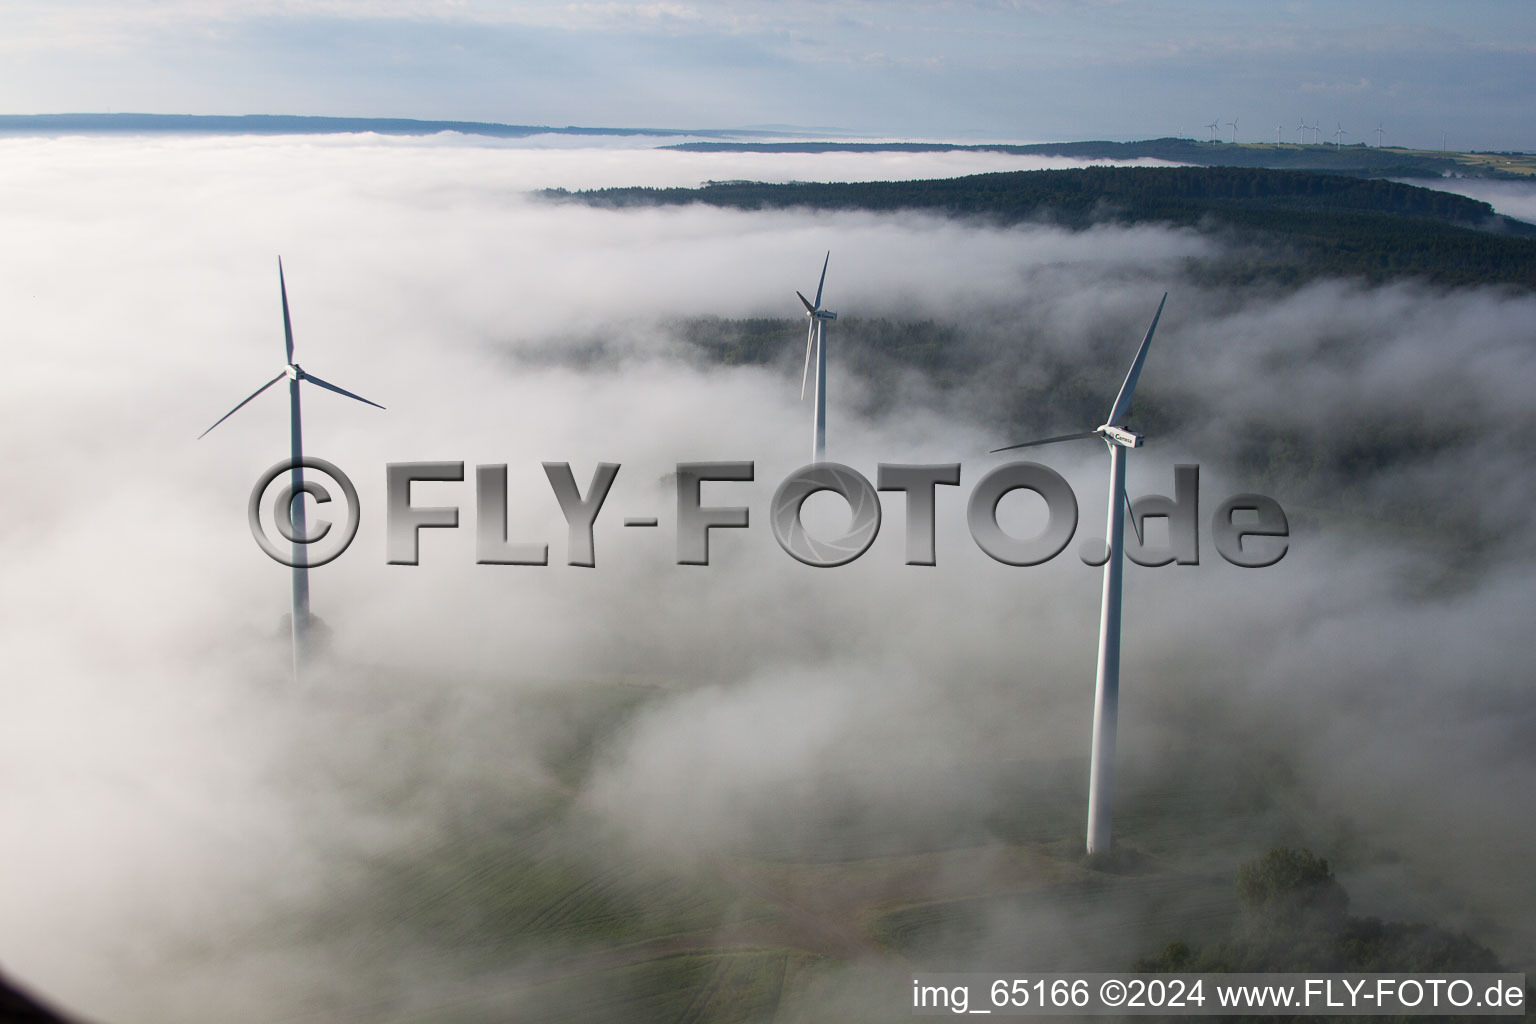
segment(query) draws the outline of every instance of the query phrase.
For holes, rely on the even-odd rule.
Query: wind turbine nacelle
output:
[[[285,367],[285,374],[291,380],[300,380],[303,376],[303,372],[297,364],[290,364]]]
[[[837,313],[829,311],[820,310],[815,313],[815,315],[818,319],[829,320],[833,320],[837,319]]]
[[[1143,440],[1143,436],[1126,429],[1110,425],[1104,425],[1099,428],[1099,433],[1113,443],[1129,448],[1135,448],[1141,446]]]

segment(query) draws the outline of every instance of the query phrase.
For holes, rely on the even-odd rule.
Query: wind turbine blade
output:
[[[320,378],[305,370],[302,374],[302,379],[310,382],[339,394],[381,409],[385,407],[339,387]]]
[[[801,400],[805,398],[808,381],[809,368],[811,364],[812,351],[815,334],[816,321],[812,319],[809,324],[802,385]]]
[[[806,299],[804,295],[797,290],[796,293],[797,296],[805,307],[808,314],[814,314],[816,308],[810,301]]]
[[[1142,528],[1135,515],[1133,506],[1131,500],[1127,491],[1121,490],[1124,497],[1127,511],[1127,515],[1137,538],[1138,544],[1144,547],[1145,543]]]
[[[1095,431],[1091,431],[1034,440],[995,449],[990,453],[996,453],[1028,447],[1044,445],[1059,442],[1101,436]]]
[[[821,302],[827,267],[830,257],[830,251],[828,251],[824,260],[824,264],[816,295],[815,306],[818,310],[821,306]]]
[[[294,345],[284,276],[281,259],[279,256],[280,286],[282,301],[287,364],[291,365],[294,360]]]
[[[1128,374],[1105,422],[1107,425],[1122,426],[1121,420],[1128,414],[1131,399],[1151,341],[1167,298],[1165,291],[1157,311],[1141,344]]]
[[[286,370],[262,386],[228,412],[200,435],[197,439],[200,439],[243,407],[273,385],[286,377]]]

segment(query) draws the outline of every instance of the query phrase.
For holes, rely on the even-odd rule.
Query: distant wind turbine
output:
[[[1336,149],[1341,148],[1341,140],[1343,136],[1348,134],[1348,132],[1342,128],[1341,123],[1336,122],[1337,126],[1335,134],[1336,140]]]
[[[1210,141],[1215,142],[1216,140],[1216,132],[1219,126],[1219,121],[1214,121],[1204,126],[1211,130],[1211,137]]]
[[[286,377],[289,382],[291,453],[291,515],[293,536],[300,539],[308,536],[303,491],[301,408],[299,383],[305,381],[352,399],[382,409],[380,405],[328,382],[302,369],[294,360],[294,344],[282,265],[279,257],[280,291],[282,302],[286,359],[284,370],[233,408],[200,435],[199,440],[262,393]],[[311,623],[306,545],[295,539],[292,545],[292,607],[291,624],[295,675],[299,672],[308,651],[308,634]]]
[[[808,319],[808,337],[802,384],[802,401],[805,396],[810,374],[814,347],[816,369],[814,388],[813,438],[812,461],[818,463],[825,461],[826,405],[826,323],[837,318],[837,313],[822,309],[821,301],[830,254],[828,250],[813,303],[797,290],[796,294],[805,308]]]
[[[1305,123],[1304,118],[1303,118],[1297,128],[1298,138],[1298,144],[1301,144],[1304,140],[1304,133],[1308,127]]]
[[[1277,123],[1276,128],[1276,136],[1277,146],[1281,144],[1282,142],[1283,125],[1281,123]]]
[[[1374,131],[1378,138],[1378,149],[1383,145],[1384,129],[1381,122],[1378,122],[1378,128]]]
[[[1110,477],[1107,524],[1107,550],[1102,597],[1090,773],[1090,786],[1087,831],[1087,853],[1104,853],[1110,849],[1114,763],[1118,710],[1124,537],[1124,513],[1130,501],[1125,491],[1125,450],[1142,445],[1142,436],[1123,427],[1146,355],[1167,298],[1165,293],[1104,424],[1091,431],[1029,441],[994,450],[998,452],[1071,440],[1098,437],[1106,443],[1110,454]]]
[[[1235,145],[1238,123],[1238,119],[1234,118],[1232,122],[1227,122],[1228,126],[1233,129],[1232,141]]]

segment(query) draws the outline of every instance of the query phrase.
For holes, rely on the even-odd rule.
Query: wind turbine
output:
[[[1211,139],[1210,141],[1214,143],[1216,141],[1216,132],[1219,126],[1219,121],[1214,121],[1203,126],[1211,130]]]
[[[1336,122],[1337,125],[1335,134],[1336,140],[1336,149],[1341,149],[1341,140],[1344,135],[1348,134],[1348,132],[1342,128],[1341,123]]]
[[[1375,131],[1378,137],[1378,149],[1383,145],[1384,129],[1382,126],[1382,122],[1378,122],[1378,127]]]
[[[301,368],[294,360],[294,344],[282,265],[279,257],[280,292],[282,300],[286,361],[283,371],[233,408],[200,435],[199,440],[262,393],[286,377],[289,382],[291,448],[291,520],[294,538],[308,538],[303,489],[300,382],[306,381],[349,398],[380,408],[384,407],[328,382]],[[308,568],[306,558],[306,544],[294,539],[292,546],[292,606],[291,623],[295,676],[308,652],[308,635],[311,622],[309,603]]]
[[[1238,119],[1234,117],[1234,120],[1226,123],[1233,129],[1232,141],[1235,145],[1237,131]]]
[[[824,263],[814,303],[797,290],[796,294],[805,308],[809,320],[805,366],[802,383],[802,401],[805,396],[810,375],[813,346],[815,351],[816,367],[814,399],[812,462],[817,463],[825,461],[826,403],[826,353],[825,349],[826,323],[837,318],[837,313],[821,309],[821,300],[830,254],[828,250]]]
[[[1309,128],[1305,124],[1304,118],[1302,118],[1297,128],[1298,136],[1298,144],[1301,144],[1304,140],[1304,132]]]
[[[1277,123],[1276,127],[1277,139],[1277,146],[1281,144],[1282,142],[1283,125],[1281,123]]]
[[[993,450],[999,452],[1078,439],[1101,437],[1110,452],[1110,479],[1107,521],[1107,556],[1104,570],[1096,680],[1086,845],[1088,854],[1106,852],[1110,849],[1115,746],[1118,710],[1125,511],[1130,502],[1125,490],[1125,450],[1142,445],[1143,436],[1123,428],[1135,387],[1166,300],[1165,293],[1105,422],[1094,430],[1020,443]]]

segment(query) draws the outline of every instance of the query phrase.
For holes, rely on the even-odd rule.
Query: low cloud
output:
[[[0,200],[14,243],[0,259],[13,356],[0,407],[17,486],[0,499],[5,575],[0,635],[13,683],[0,698],[0,811],[19,828],[0,890],[0,955],[9,970],[81,1012],[112,1021],[255,1020],[493,984],[468,961],[429,969],[431,907],[402,910],[430,879],[390,889],[382,867],[464,845],[477,824],[552,793],[575,809],[545,839],[574,859],[623,850],[662,872],[695,858],[816,858],[940,849],[925,892],[1025,891],[1030,784],[1080,769],[1088,734],[1099,576],[1067,554],[1031,570],[991,562],[964,530],[965,497],[998,458],[984,452],[1105,408],[1163,289],[1173,292],[1137,397],[1148,444],[1131,457],[1131,493],[1170,492],[1175,462],[1200,462],[1202,522],[1225,494],[1266,489],[1294,514],[1291,553],[1266,571],[1227,566],[1202,536],[1201,566],[1128,571],[1122,732],[1127,796],[1197,765],[1217,779],[1286,768],[1273,792],[1364,880],[1368,912],[1414,911],[1474,927],[1514,963],[1528,956],[1536,898],[1523,868],[1536,763],[1529,756],[1530,480],[1517,455],[1532,423],[1531,297],[1502,291],[1320,282],[1297,290],[1213,290],[1182,276],[1220,243],[1188,230],[991,228],[921,217],[684,209],[605,211],[536,202],[526,189],[748,177],[889,176],[893,163],[356,140],[14,140],[1,143],[12,186]],[[282,396],[268,393],[200,442],[196,434],[282,365],[274,254],[284,254],[299,362],[389,410],[305,394],[306,444],[357,480],[365,517],[353,550],[313,576],[315,608],[335,632],[333,665],[296,693],[286,677],[280,628],[289,575],[255,550],[242,515],[248,486],[287,449]],[[830,248],[831,454],[871,476],[879,462],[962,462],[962,486],[940,489],[937,568],[902,565],[904,514],[888,499],[881,537],[856,564],[813,571],[778,550],[765,520],[773,487],[805,459],[810,409],[799,401],[799,304]],[[461,529],[424,532],[420,567],[383,564],[383,465],[422,458],[509,464],[511,537],[550,543],[548,568],[475,566],[473,483],[417,485],[416,502],[459,505]],[[858,377],[838,330],[879,315],[944,323],[970,371],[960,382]],[[705,501],[752,508],[748,531],[716,531],[710,568],[676,566],[669,474],[679,461],[754,459],[755,482],[709,485]],[[598,460],[623,464],[599,523],[595,570],[565,566],[565,527],[539,467],[568,460],[582,485]],[[695,316],[787,318],[782,356],[734,368],[703,361],[676,326]],[[1105,458],[1087,444],[1039,453],[1074,486],[1084,537],[1103,527]],[[1009,899],[986,931],[1026,945],[1065,919],[1059,906]],[[1188,863],[1223,870],[1282,832],[1205,844],[1190,823]],[[558,709],[575,696],[603,709],[598,727]],[[1128,949],[1155,940],[1126,908]],[[660,530],[624,530],[621,516],[653,514]],[[914,174],[960,164],[895,156]]]

